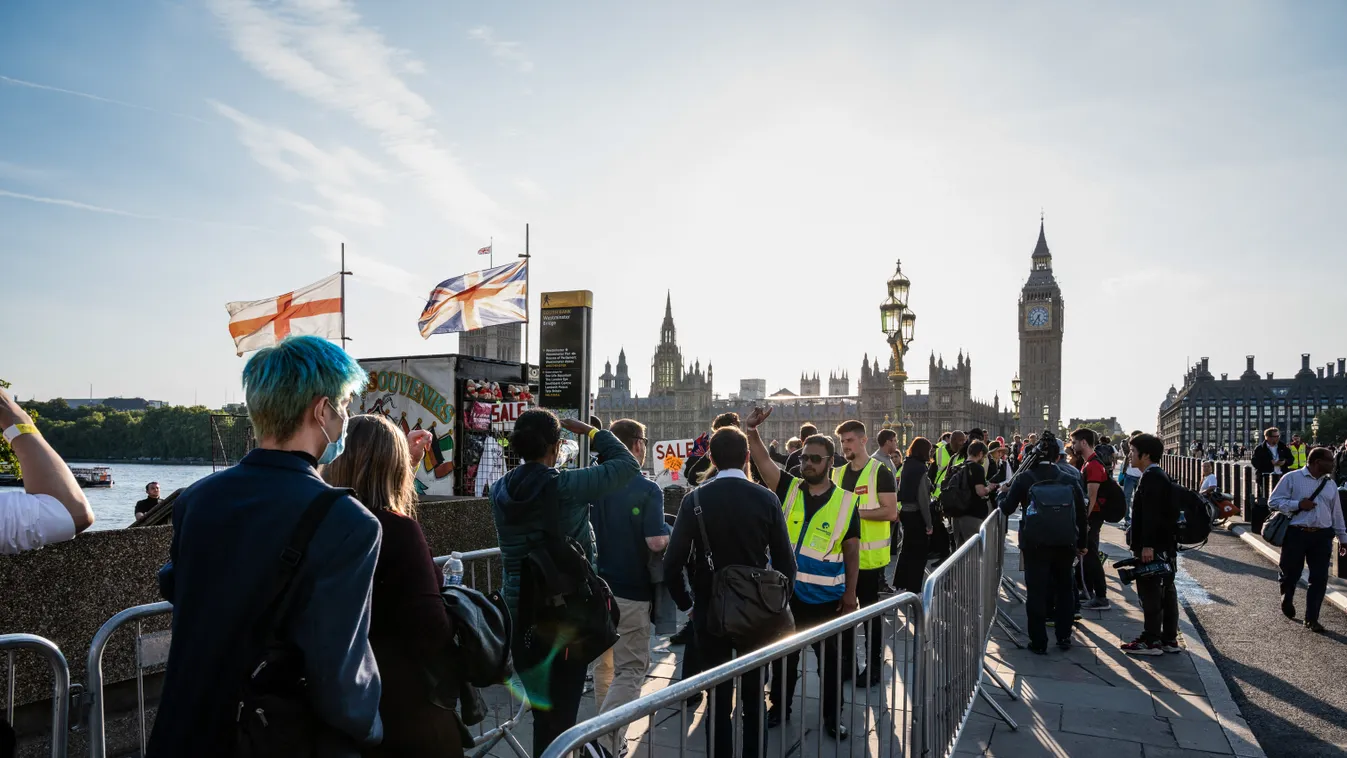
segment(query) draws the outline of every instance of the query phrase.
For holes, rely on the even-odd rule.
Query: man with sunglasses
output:
[[[757,430],[773,409],[754,408],[745,422],[751,455],[763,478],[764,485],[775,492],[781,502],[790,539],[795,548],[797,571],[791,607],[797,630],[805,630],[856,610],[860,557],[860,523],[854,495],[835,485],[830,477],[835,449],[832,439],[818,433],[805,440],[800,455],[800,478],[795,477],[776,467]],[[839,635],[835,635],[812,647],[820,662],[824,731],[835,740],[847,739],[847,729],[839,724],[841,673],[837,667]],[[772,728],[789,719],[799,673],[800,653],[787,656],[784,673],[778,665],[774,670],[768,724]]]

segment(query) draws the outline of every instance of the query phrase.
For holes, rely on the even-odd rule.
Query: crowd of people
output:
[[[1105,520],[1123,523],[1138,566],[1167,565],[1135,579],[1145,622],[1124,653],[1155,656],[1179,651],[1174,484],[1161,469],[1162,441],[1138,432],[1113,442],[1082,428],[1060,441],[1052,434],[990,439],[982,429],[952,430],[935,442],[917,436],[902,451],[892,430],[880,430],[872,450],[865,424],[849,419],[827,435],[806,424],[781,452],[758,433],[772,409],[756,408],[746,418],[724,413],[698,443],[686,469],[694,485],[670,518],[660,488],[640,473],[650,446],[642,423],[619,418],[605,429],[534,408],[519,415],[508,442],[522,463],[491,485],[489,498],[503,562],[502,602],[511,620],[507,647],[532,708],[533,753],[540,754],[575,722],[591,669],[599,713],[638,699],[651,662],[652,633],[673,627],[673,605],[691,615],[684,632],[683,677],[695,675],[796,631],[822,625],[901,590],[920,593],[927,570],[976,535],[988,514],[1021,511],[1019,544],[1024,563],[1030,650],[1046,655],[1050,628],[1060,648],[1069,648],[1080,609],[1111,609],[1099,545]],[[355,360],[326,340],[294,336],[251,357],[242,379],[258,446],[235,466],[201,480],[176,496],[169,559],[158,575],[161,594],[173,604],[173,638],[148,756],[233,755],[240,745],[319,755],[462,756],[472,737],[425,672],[463,669],[460,626],[446,610],[445,583],[417,520],[414,469],[431,437],[424,431],[405,432],[379,416],[349,414],[350,397],[367,379]],[[1256,469],[1278,476],[1267,503],[1292,518],[1282,556],[1284,612],[1295,618],[1294,590],[1304,564],[1311,570],[1304,626],[1318,627],[1333,536],[1347,544],[1337,487],[1326,487],[1338,461],[1323,447],[1300,455],[1271,428],[1251,456]],[[0,426],[23,466],[25,492],[0,494],[0,552],[13,553],[68,539],[92,524],[93,514],[72,475],[19,406],[0,389]],[[716,757],[732,755],[740,726],[744,756],[761,756],[769,730],[788,722],[804,663],[796,652],[742,678],[737,702],[730,683],[718,688],[707,747]],[[839,715],[845,680],[867,689],[883,683],[883,621],[876,619],[815,644],[824,732],[838,742],[850,737]],[[750,609],[772,620],[755,633],[732,633],[712,601],[729,571],[745,567],[785,583],[788,607]],[[575,469],[561,465],[566,434],[588,439],[593,465]],[[603,750],[621,756],[627,742],[620,731],[604,738]],[[158,505],[158,486],[149,485],[136,517]]]

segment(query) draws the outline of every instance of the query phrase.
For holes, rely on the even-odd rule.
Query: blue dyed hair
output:
[[[315,398],[328,397],[337,402],[358,390],[367,380],[367,374],[351,356],[329,341],[313,336],[292,336],[275,346],[262,349],[250,358],[243,371],[242,377],[249,414],[257,437],[285,440],[293,436],[301,426],[304,413]]]

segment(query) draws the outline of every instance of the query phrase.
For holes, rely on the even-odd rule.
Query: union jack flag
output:
[[[420,334],[427,339],[433,334],[458,333],[495,325],[523,322],[527,320],[527,260],[520,260],[503,266],[470,273],[443,281],[431,293],[419,320]]]

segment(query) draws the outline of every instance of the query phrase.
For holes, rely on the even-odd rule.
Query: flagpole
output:
[[[529,382],[528,370],[529,348],[529,334],[531,322],[530,309],[531,291],[529,285],[529,278],[531,274],[529,238],[529,224],[526,222],[525,252],[518,257],[525,259],[526,270],[525,295],[525,309],[526,315],[524,331],[524,352],[522,356],[523,373],[522,380],[527,388]]]
[[[345,245],[343,241],[340,248],[341,268],[340,272],[341,288],[340,296],[341,300],[341,310],[340,314],[341,326],[341,343],[344,350],[346,349],[349,339],[346,333],[346,287],[345,278],[353,274],[346,270],[345,255]]]

